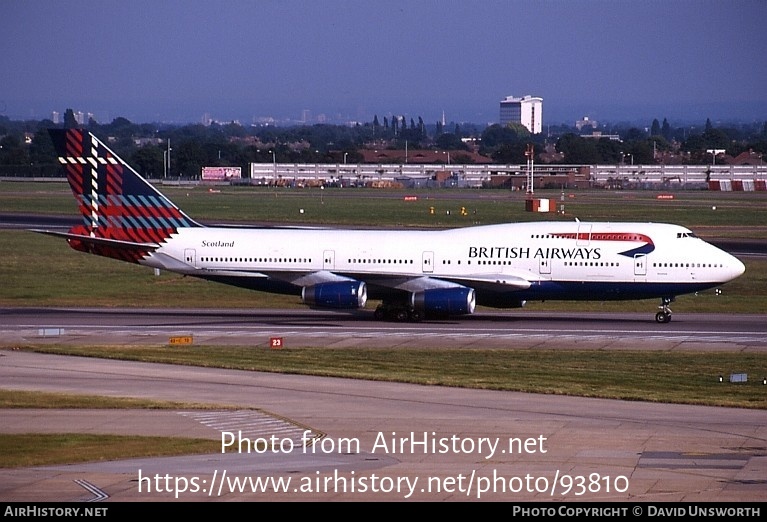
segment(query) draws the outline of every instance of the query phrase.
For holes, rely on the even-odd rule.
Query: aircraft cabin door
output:
[[[424,251],[422,255],[422,272],[427,273],[433,273],[434,269],[433,267],[434,259],[434,253],[431,251]]]
[[[646,261],[646,254],[636,254],[634,257],[634,272],[635,276],[646,276],[647,272]]]
[[[193,267],[197,268],[196,259],[196,250],[194,249],[185,249],[184,252],[184,259],[185,263]]]
[[[330,250],[323,251],[323,269],[328,270],[335,270],[335,260],[334,251]]]
[[[577,241],[577,246],[585,246],[589,245],[591,236],[591,230],[592,226],[589,224],[578,224]]]
[[[549,259],[542,258],[539,262],[539,273],[542,274],[551,274],[551,260]]]

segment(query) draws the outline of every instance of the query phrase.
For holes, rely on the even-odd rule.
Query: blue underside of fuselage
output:
[[[477,292],[477,303],[487,306],[503,307],[505,301],[532,301],[559,300],[595,301],[613,301],[673,297],[680,295],[693,293],[716,287],[717,283],[659,283],[637,282],[616,283],[594,282],[551,282],[536,283],[526,290],[512,291],[500,293]]]
[[[505,290],[501,287],[498,291],[477,289],[476,294],[477,304],[490,307],[505,308],[518,307],[521,301],[571,300],[582,301],[613,301],[658,298],[668,298],[701,291],[716,287],[719,283],[664,283],[630,282],[611,283],[603,282],[578,282],[548,281],[533,284],[526,290]],[[248,289],[290,295],[301,295],[301,287],[282,281],[266,278],[231,277],[223,276],[204,276],[203,279]],[[409,296],[408,292],[375,285],[368,285],[368,298],[375,300],[400,300]]]

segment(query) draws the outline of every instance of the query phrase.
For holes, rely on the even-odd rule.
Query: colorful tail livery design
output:
[[[51,130],[58,155],[82,214],[82,222],[67,232],[40,230],[35,231],[64,238],[77,250],[212,281],[262,291],[299,296],[305,304],[313,308],[353,310],[365,308],[368,298],[382,301],[373,316],[394,320],[418,320],[427,316],[458,316],[474,313],[477,305],[499,308],[516,308],[528,302],[546,300],[597,301],[660,298],[656,321],[665,323],[671,320],[670,304],[678,295],[712,289],[741,275],[745,267],[738,259],[695,236],[693,232],[679,225],[656,223],[618,223],[569,221],[511,223],[442,230],[380,230],[303,228],[205,227],[192,220],[91,133],[83,130]]]
[[[109,257],[136,262],[144,258],[172,236],[182,227],[199,226],[139,175],[96,137],[80,129],[58,130],[49,130],[58,156],[58,160],[65,168],[68,182],[77,201],[84,223],[72,228],[67,236],[74,249]]]

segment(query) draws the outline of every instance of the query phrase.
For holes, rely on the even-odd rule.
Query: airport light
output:
[[[348,152],[345,152],[344,155],[344,165],[348,164],[347,163],[347,160]]]
[[[171,154],[172,149],[170,145],[170,138],[168,138],[167,143],[166,167],[166,178],[170,173],[171,157],[170,152]]]
[[[270,150],[269,152],[271,152],[273,159],[273,163],[274,177],[276,183],[277,175],[276,158],[276,154],[274,150]]]
[[[724,154],[726,151],[726,149],[707,149],[706,152],[712,155],[712,166],[717,164],[715,162],[717,154]]]

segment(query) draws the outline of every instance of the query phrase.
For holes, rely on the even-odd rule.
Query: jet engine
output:
[[[464,315],[473,313],[476,305],[475,291],[472,288],[460,287],[454,288],[443,288],[426,290],[413,293],[411,299],[411,305],[415,311],[428,315]]]
[[[367,300],[367,290],[364,282],[356,281],[341,281],[337,282],[324,283],[302,288],[302,301],[308,305],[322,308],[345,309],[350,309],[363,308]]]

